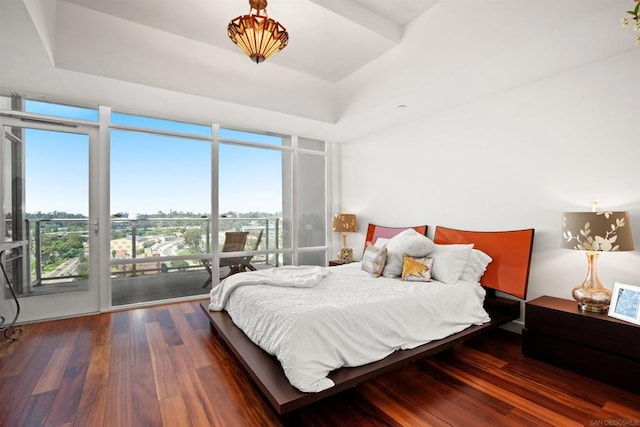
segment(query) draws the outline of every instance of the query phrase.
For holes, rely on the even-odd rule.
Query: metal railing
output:
[[[187,261],[201,259],[211,254],[211,244],[210,219],[206,217],[186,217],[176,218],[138,217],[134,218],[112,218],[110,228],[111,270],[114,277],[132,276],[179,270],[184,271],[205,269],[200,262],[191,263]],[[89,220],[85,218],[41,218],[25,220],[29,239],[30,279],[28,286],[41,286],[57,282],[86,280],[88,276],[89,242]],[[259,250],[278,249],[282,247],[281,218],[252,218],[220,217],[218,243],[222,246],[225,231],[240,231],[263,230]],[[278,254],[263,254],[254,256],[255,262],[279,264]]]

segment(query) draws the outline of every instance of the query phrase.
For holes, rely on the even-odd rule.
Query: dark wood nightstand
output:
[[[640,393],[640,326],[610,317],[603,313],[592,313],[580,311],[575,301],[545,296],[525,303],[525,325],[522,336],[522,351],[526,355],[636,393]]]

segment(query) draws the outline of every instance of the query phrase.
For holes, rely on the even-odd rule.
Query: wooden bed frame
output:
[[[212,312],[208,310],[208,302],[202,302],[201,307],[210,320],[213,333],[223,341],[238,360],[280,418],[285,422],[301,408],[352,387],[409,362],[443,351],[457,344],[514,320],[520,318],[520,301],[495,296],[495,292],[489,292],[485,301],[485,307],[492,321],[481,325],[473,325],[463,331],[442,339],[430,342],[410,350],[399,350],[379,361],[357,367],[341,368],[330,373],[328,377],[334,381],[335,386],[317,393],[304,393],[293,387],[286,378],[278,360],[253,343],[233,322],[226,311]],[[534,229],[483,234],[483,241],[491,242],[482,249],[494,259],[493,266],[498,271],[507,270],[500,277],[512,277],[514,272],[520,281],[519,286],[526,291]],[[473,243],[474,232],[461,231],[462,235],[453,233],[457,230],[447,229],[447,237],[443,238],[436,230],[435,242],[446,243],[453,237],[456,243]],[[505,239],[512,240],[514,237],[520,242],[518,246],[505,245]],[[513,250],[520,254],[513,258]],[[501,265],[500,260],[504,262],[511,265]],[[511,253],[505,254],[505,249]]]

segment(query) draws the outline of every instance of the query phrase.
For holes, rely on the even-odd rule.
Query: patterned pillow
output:
[[[431,274],[431,268],[433,264],[433,257],[414,257],[404,254],[403,259],[403,263],[402,280],[411,281],[421,281],[428,282],[432,281]]]
[[[401,277],[403,265],[403,255],[406,254],[416,257],[426,257],[434,249],[435,245],[430,239],[411,228],[404,231],[396,235],[387,242],[386,247],[388,251],[387,262],[384,268],[382,275],[389,278],[396,278]]]
[[[379,277],[383,271],[387,257],[387,248],[379,248],[371,244],[369,244],[365,250],[362,259],[361,264],[361,268],[369,273],[373,277]]]

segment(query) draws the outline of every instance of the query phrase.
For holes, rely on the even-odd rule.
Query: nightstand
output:
[[[576,301],[544,296],[525,303],[525,325],[522,335],[522,350],[525,355],[544,361],[589,377],[640,394],[640,330],[640,326],[610,317],[603,313],[593,313],[579,311]]]

